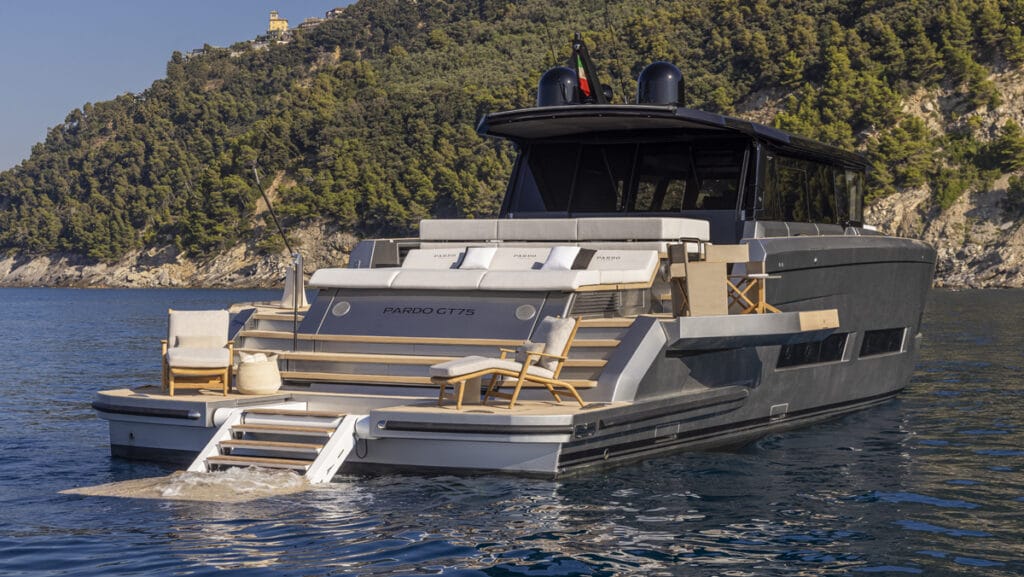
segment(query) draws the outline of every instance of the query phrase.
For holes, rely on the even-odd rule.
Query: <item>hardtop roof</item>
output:
[[[775,128],[741,119],[672,105],[584,105],[538,107],[491,113],[482,118],[477,128],[478,134],[512,140],[518,143],[572,136],[624,133],[650,134],[684,130],[709,134],[736,135],[767,143],[783,152],[806,157],[822,157],[858,168],[864,168],[869,164],[862,155],[789,133]]]

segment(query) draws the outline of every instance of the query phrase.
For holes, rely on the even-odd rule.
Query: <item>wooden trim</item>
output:
[[[583,319],[580,322],[581,328],[626,328],[631,326],[635,320],[635,317],[619,317],[617,318],[605,318]]]

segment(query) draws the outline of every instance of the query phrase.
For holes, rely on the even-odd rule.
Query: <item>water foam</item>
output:
[[[224,471],[210,472],[195,472],[179,471],[165,477],[137,479],[60,491],[64,494],[129,498],[216,502],[242,502],[299,492],[311,488],[306,480],[295,472],[260,468],[232,468]]]

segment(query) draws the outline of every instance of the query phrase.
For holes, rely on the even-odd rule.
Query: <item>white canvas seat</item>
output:
[[[588,270],[532,270],[528,272],[522,271],[488,271],[484,276],[479,286],[479,290],[537,291],[568,291],[575,290],[583,286],[600,284],[600,272]]]
[[[399,273],[401,269],[397,268],[352,269],[346,268],[330,268],[328,269],[320,269],[314,272],[308,284],[310,287],[321,288],[389,288],[393,280]]]
[[[464,249],[457,247],[444,247],[446,248],[423,249],[423,248],[410,250],[402,262],[402,269],[431,270],[456,269],[464,254]]]
[[[563,364],[567,357],[579,325],[578,319],[552,317],[544,317],[535,330],[531,340],[516,349],[499,349],[501,355],[497,358],[471,356],[439,363],[430,367],[431,381],[440,386],[438,405],[443,406],[444,400],[455,400],[457,410],[461,410],[466,382],[485,376],[491,376],[489,386],[483,398],[484,405],[492,397],[508,399],[510,409],[514,407],[524,384],[530,382],[541,384],[560,403],[559,391],[572,395],[582,407],[584,403],[573,385],[558,379]],[[499,390],[504,383],[515,382],[512,393],[504,393]],[[450,385],[454,389],[451,395],[446,392]]]
[[[476,290],[487,271],[483,270],[474,270],[442,269],[438,270],[420,269],[403,269],[396,276],[389,287],[393,289],[453,290]]]
[[[233,357],[233,345],[228,339],[230,316],[227,310],[184,311],[168,310],[168,338],[162,341],[163,375],[163,385],[171,397],[177,388],[201,389],[216,386],[227,396],[230,386],[230,375]]]
[[[425,219],[420,221],[419,236],[421,240],[446,241],[490,241],[498,238],[497,231],[497,219]]]
[[[660,261],[658,252],[653,250],[598,250],[590,262],[587,270],[600,271],[600,284],[615,284],[644,283],[650,281]]]
[[[483,370],[500,369],[517,372],[522,369],[522,363],[509,359],[478,356],[475,355],[456,359],[437,364],[430,367],[430,376],[447,379]],[[532,365],[527,367],[527,375],[538,376],[549,378],[553,377],[553,371],[542,367]]]

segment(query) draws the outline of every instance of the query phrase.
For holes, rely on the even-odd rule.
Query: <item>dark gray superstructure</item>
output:
[[[803,425],[884,402],[906,386],[915,362],[922,312],[934,269],[935,251],[920,241],[884,236],[862,225],[865,162],[860,156],[756,124],[667,104],[561,104],[486,115],[477,129],[482,135],[512,140],[519,152],[499,218],[423,221],[417,238],[365,240],[356,247],[346,268],[317,270],[309,282],[319,292],[294,332],[290,313],[258,306],[235,337],[236,351],[277,353],[285,386],[268,397],[170,398],[155,390],[101,392],[94,406],[110,422],[113,454],[145,458],[191,458],[221,430],[245,419],[252,406],[295,412],[347,415],[355,449],[338,460],[342,470],[399,469],[485,470],[554,476],[604,467],[672,450],[740,444],[769,432]],[[516,405],[480,402],[480,383],[470,383],[465,407],[441,401],[429,367],[468,355],[497,356],[497,349],[529,341],[544,317],[575,317],[579,328],[560,378],[580,392],[584,405],[556,402],[542,386],[527,387]],[[558,269],[547,266],[557,247],[578,247],[588,258]],[[494,248],[484,267],[462,266],[474,247]]]

